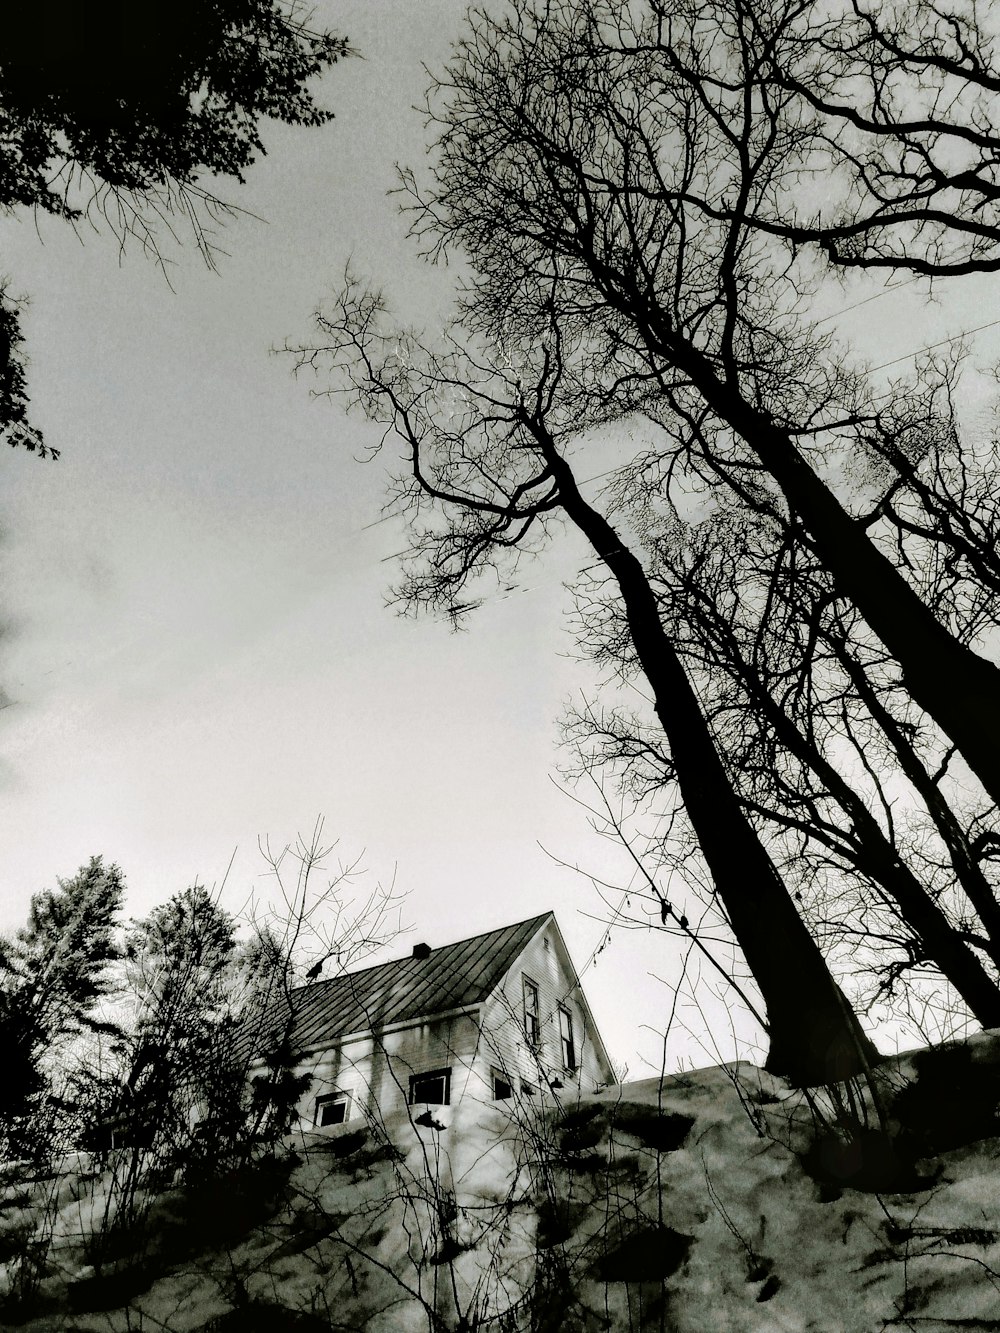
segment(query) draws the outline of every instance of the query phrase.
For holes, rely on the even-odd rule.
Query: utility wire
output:
[[[825,323],[849,313],[883,297],[888,294],[924,280],[922,275],[916,275],[909,279],[888,285],[881,290],[866,297],[846,307],[822,317],[814,322],[818,325]]]
[[[931,350],[957,342],[964,338],[972,336],[986,330],[1000,325],[1000,319],[996,319],[972,329],[963,331],[955,335],[917,349],[904,355],[871,368],[869,373],[874,373],[909,360]]]

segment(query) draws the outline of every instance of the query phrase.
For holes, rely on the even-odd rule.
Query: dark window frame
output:
[[[336,1091],[316,1097],[315,1105],[314,1127],[323,1128],[338,1124],[345,1123],[350,1119],[352,1097],[350,1092],[340,1091]],[[344,1114],[340,1120],[323,1121],[323,1113],[325,1108],[343,1104]]]
[[[491,1092],[493,1101],[503,1101],[511,1099],[514,1095],[514,1087],[512,1077],[499,1068],[493,1067],[491,1071]]]
[[[541,1038],[540,1001],[538,984],[526,974],[522,974],[522,988],[523,1022],[524,1031],[527,1042],[533,1049],[539,1046]],[[533,1005],[529,1005],[529,992],[533,999]]]
[[[410,1075],[409,1082],[408,1105],[451,1105],[451,1066]],[[441,1078],[443,1096],[441,1100],[435,1100],[417,1096],[417,1089],[420,1084],[430,1082]]]
[[[575,1072],[578,1067],[573,1019],[573,1013],[569,1008],[563,1005],[558,1005],[560,1046],[564,1067],[568,1072]]]

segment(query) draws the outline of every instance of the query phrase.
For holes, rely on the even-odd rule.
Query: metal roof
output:
[[[523,949],[552,914],[548,912],[533,918],[432,950],[425,958],[407,957],[307,985],[290,992],[295,1015],[292,1040],[293,1048],[303,1052],[333,1044],[341,1037],[480,1003],[493,991]]]

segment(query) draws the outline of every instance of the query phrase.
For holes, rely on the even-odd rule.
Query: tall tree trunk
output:
[[[1000,990],[978,958],[894,848],[870,810],[833,765],[773,697],[750,662],[744,659],[736,644],[730,639],[728,662],[746,692],[787,751],[809,767],[851,821],[859,849],[854,864],[880,886],[895,904],[901,919],[921,941],[927,955],[963,999],[976,1019],[986,1028],[1000,1027]],[[1000,951],[991,946],[989,956],[1000,966]]]
[[[639,560],[623,543],[612,525],[582,497],[570,468],[543,427],[526,421],[538,440],[559,489],[561,505],[617,581],[636,654],[653,693],[657,716],[669,743],[681,795],[717,891],[767,1008],[770,1043],[766,1067],[805,1086],[841,1080],[862,1073],[879,1059],[800,916],[778,872],[744,812],[726,774],[694,690],[662,624],[654,594]]]
[[[894,749],[903,772],[923,801],[948,850],[957,879],[975,910],[989,938],[989,956],[1000,969],[1000,907],[993,887],[976,859],[966,835],[944,795],[886,706],[882,703],[860,664],[852,658],[845,645],[832,636],[824,637],[851,678],[860,697]]]
[[[790,508],[805,523],[815,549],[832,576],[838,592],[857,607],[865,621],[902,668],[905,684],[912,698],[950,737],[993,800],[1000,805],[1000,669],[958,641],[928,608],[890,560],[875,545],[798,450],[790,436],[765,413],[750,406],[739,393],[721,380],[705,356],[670,331],[659,317],[647,329],[648,344],[689,376],[710,408],[748,444],[781,489]]]
[[[685,374],[714,413],[746,442],[782,491],[791,510],[802,520],[839,593],[856,606],[866,622],[901,667],[911,697],[950,737],[993,800],[1000,806],[1000,669],[958,641],[937,618],[800,453],[790,435],[775,424],[771,415],[750,405],[737,389],[721,379],[710,359],[676,331],[656,301],[607,264],[587,238],[579,259],[587,264],[605,301],[633,324],[649,351]]]

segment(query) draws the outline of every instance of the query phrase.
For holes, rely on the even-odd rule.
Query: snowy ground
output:
[[[863,1106],[849,1087],[808,1097],[747,1064],[625,1085],[542,1116],[535,1109],[447,1108],[431,1126],[414,1125],[403,1115],[379,1127],[352,1124],[296,1142],[294,1168],[192,1192],[175,1189],[137,1202],[142,1225],[92,1241],[107,1208],[111,1178],[74,1170],[25,1190],[10,1189],[0,1205],[0,1249],[8,1288],[20,1281],[27,1300],[0,1310],[0,1327],[79,1333],[363,1329],[378,1333],[458,1327],[533,1330],[664,1329],[684,1333],[989,1329],[1000,1329],[1000,1208],[996,1109],[1000,1099],[1000,1036],[985,1033],[960,1046],[914,1053],[888,1066]],[[878,1130],[877,1100],[897,1146]],[[43,1217],[51,1222],[52,1245],[41,1243]],[[854,1129],[835,1127],[850,1113]]]

